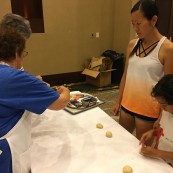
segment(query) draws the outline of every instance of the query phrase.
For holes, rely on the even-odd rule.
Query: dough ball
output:
[[[133,170],[131,166],[127,165],[123,167],[123,173],[133,173]]]
[[[112,136],[112,132],[111,131],[107,131],[106,133],[106,137],[111,138]]]
[[[96,127],[100,129],[104,128],[102,127],[104,126],[100,123],[97,123]]]

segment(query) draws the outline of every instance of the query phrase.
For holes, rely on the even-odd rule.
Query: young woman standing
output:
[[[120,109],[120,114],[119,123],[126,129],[131,133],[136,129],[136,136],[139,140],[141,138],[142,134],[152,128],[154,124],[160,115],[160,106],[156,100],[151,97],[151,91],[153,86],[158,82],[161,77],[166,74],[173,73],[173,44],[165,37],[159,32],[156,26],[158,18],[158,10],[156,6],[154,1],[150,0],[139,0],[134,6],[131,10],[131,19],[133,27],[138,37],[130,41],[127,48],[127,54],[125,68],[123,76],[121,80],[119,92],[113,108],[114,115],[117,115]]]

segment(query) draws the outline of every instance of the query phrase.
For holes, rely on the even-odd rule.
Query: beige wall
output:
[[[27,42],[27,50],[30,52],[25,61],[25,69],[31,73],[44,75],[73,72],[82,71],[84,67],[84,62],[89,58],[93,56],[98,57],[104,50],[111,49],[125,53],[127,44],[132,35],[130,20],[130,11],[133,1],[129,0],[124,1],[120,0],[50,0],[43,0],[43,8],[45,29],[45,33],[39,34],[33,33],[31,37]],[[5,14],[11,11],[10,0],[1,0],[0,19]],[[91,38],[91,33],[100,32],[100,38]]]
[[[129,41],[130,35],[130,14],[131,4],[132,4],[131,0],[126,0],[124,1],[120,0],[116,0],[115,3],[115,8],[114,25],[114,50],[125,53],[126,52],[126,48]]]
[[[126,0],[124,1],[120,0],[116,0],[115,3],[115,8],[114,25],[114,42],[113,47],[115,51],[126,53],[126,48],[129,41],[130,40],[135,37],[135,33],[132,27],[131,22],[130,13],[132,6],[139,0]]]

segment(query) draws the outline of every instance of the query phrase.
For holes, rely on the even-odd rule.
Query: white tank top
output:
[[[166,37],[162,37],[152,52],[145,57],[140,57],[135,54],[131,57],[129,59],[128,69],[127,70],[126,81],[123,94],[122,102],[122,106],[128,110],[135,113],[149,117],[153,118],[157,118],[159,116],[160,112],[160,107],[157,101],[151,96],[151,92],[152,88],[159,80],[163,75],[163,66],[160,61],[158,55],[160,48]]]

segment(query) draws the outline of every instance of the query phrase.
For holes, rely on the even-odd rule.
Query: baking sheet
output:
[[[99,99],[100,98],[95,97],[92,95],[87,93],[83,93],[79,91],[74,91],[70,93],[71,97],[69,98],[72,100],[77,100],[80,104],[82,100],[83,99],[89,96],[94,97],[96,100],[96,104],[93,105],[88,107],[78,108],[66,106],[64,109],[65,110],[71,114],[75,115],[76,114],[83,112],[98,106],[101,104],[105,103]]]

